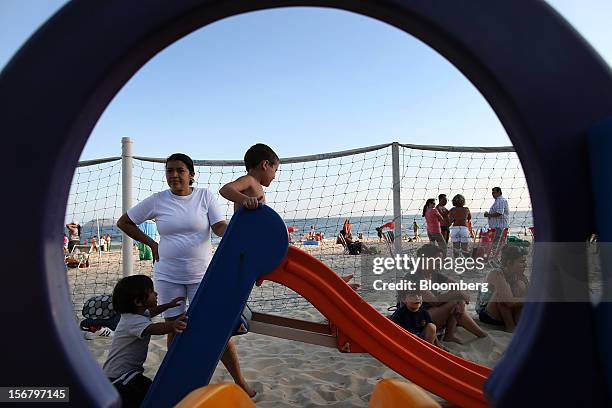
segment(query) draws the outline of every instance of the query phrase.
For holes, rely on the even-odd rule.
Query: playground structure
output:
[[[329,319],[329,325],[306,322],[261,314],[253,316],[253,322],[281,325],[299,332],[299,340],[310,334],[311,343],[327,345],[332,341],[342,352],[367,352],[406,378],[457,405],[470,407],[487,406],[482,389],[490,369],[462,359],[442,350],[407,332],[381,314],[364,300],[339,276],[324,264],[308,254],[294,247],[289,247],[286,228],[281,218],[265,205],[256,210],[241,210],[234,215],[208,269],[188,313],[189,329],[175,339],[162,363],[143,406],[173,406],[190,392],[207,384],[232,333],[249,296],[250,291],[256,281],[271,280],[287,286],[302,295]],[[256,230],[267,229],[270,240],[257,242],[248,239]],[[202,340],[206,338],[206,347],[202,347]]]
[[[401,2],[390,0],[363,2],[345,0],[301,1],[262,0],[246,2],[193,0],[177,2],[132,1],[129,8],[124,1],[91,2],[80,0],[69,2],[32,37],[0,74],[0,99],[5,107],[0,113],[0,122],[7,137],[1,141],[4,150],[30,158],[32,165],[21,168],[21,177],[34,180],[19,210],[30,217],[9,217],[7,230],[26,230],[41,239],[34,252],[19,247],[6,254],[8,270],[23,259],[31,259],[31,273],[8,275],[3,305],[19,305],[30,312],[29,323],[45,334],[46,347],[40,347],[38,336],[5,336],[0,346],[9,352],[3,361],[8,368],[0,377],[3,386],[22,385],[70,386],[70,401],[77,406],[118,406],[118,396],[87,350],[73,322],[63,261],[55,249],[73,171],[88,135],[110,101],[135,72],[162,49],[195,30],[220,19],[245,12],[285,6],[327,6],[354,12],[382,20],[423,40],[449,60],[481,91],[503,123],[523,164],[530,190],[539,242],[579,242],[597,230],[601,242],[611,241],[612,221],[604,203],[609,202],[610,167],[606,165],[612,131],[612,77],[609,69],[583,40],[548,4],[539,1]],[[610,303],[601,303],[596,309],[591,303],[533,302],[525,307],[516,335],[507,352],[512,358],[502,358],[483,386],[489,402],[498,406],[607,406],[612,385],[612,356],[610,352]],[[536,262],[541,265],[555,265],[534,275],[536,286],[555,288],[558,275],[571,274],[585,277],[577,290],[587,292],[585,256],[561,264],[544,253]],[[577,336],[560,341],[556,330],[570,320]],[[567,213],[579,214],[580,220],[573,229],[563,227]],[[571,203],[557,200],[559,191],[570,191],[579,199]],[[603,274],[608,274],[612,259],[602,253]],[[35,371],[24,360],[38,364]],[[559,166],[555,163],[573,163],[569,166]],[[81,64],[73,63],[76,54]]]

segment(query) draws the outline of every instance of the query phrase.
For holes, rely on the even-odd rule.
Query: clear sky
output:
[[[509,145],[509,139],[489,105],[461,73],[429,47],[407,34],[376,20],[339,10],[312,8],[285,8],[236,16],[205,27],[173,44],[145,65],[118,94],[95,127],[81,158],[90,159],[121,155],[120,140],[124,135],[133,138],[135,155],[164,157],[175,151],[182,151],[198,159],[240,159],[248,146],[256,142],[268,143],[283,157],[334,151],[394,141],[406,143],[464,145]],[[30,35],[66,1],[0,0],[0,67],[4,66]],[[586,38],[608,63],[612,66],[612,2],[608,0],[549,0],[551,4]]]

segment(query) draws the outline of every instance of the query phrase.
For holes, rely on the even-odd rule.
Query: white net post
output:
[[[399,143],[395,142],[392,145],[392,172],[393,194],[393,206],[394,232],[395,239],[394,242],[394,249],[396,254],[400,254],[402,250],[402,225],[401,202],[401,182],[400,177],[399,154]]]
[[[122,137],[122,212],[125,213],[132,207],[132,173],[133,165],[132,140],[128,137]],[[123,276],[129,276],[133,274],[133,240],[126,234],[122,232],[122,264]]]

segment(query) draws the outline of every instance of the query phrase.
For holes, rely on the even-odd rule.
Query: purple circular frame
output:
[[[422,40],[443,55],[475,85],[491,105],[512,140],[526,174],[539,241],[558,242],[581,241],[595,229],[586,135],[592,124],[612,115],[612,77],[608,67],[581,37],[549,6],[542,1],[479,0],[460,2],[453,0],[374,1],[324,0],[173,0],[106,0],[102,2],[72,0],[35,33],[0,74],[0,121],[4,150],[11,153],[9,185],[28,185],[17,206],[7,206],[10,213],[5,231],[17,238],[3,246],[5,265],[2,300],[5,310],[18,311],[7,315],[7,330],[0,341],[4,355],[1,386],[70,386],[70,401],[76,406],[117,406],[118,397],[87,349],[75,324],[65,269],[56,241],[62,232],[69,187],[79,156],[94,126],[114,96],[136,72],[158,52],[197,29],[221,19],[246,12],[286,6],[322,6],[355,12],[386,22]],[[526,306],[518,330],[508,350],[489,379],[485,390],[489,399],[498,406],[557,405],[603,406],[606,394],[595,345],[593,309],[590,304],[531,303]],[[562,220],[570,214],[580,220],[568,229]],[[576,201],[558,199],[561,191],[571,191]],[[24,245],[20,236],[38,237],[32,245]],[[575,337],[563,332],[569,326]]]

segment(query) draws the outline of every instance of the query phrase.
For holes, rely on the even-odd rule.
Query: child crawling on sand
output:
[[[143,400],[152,382],[149,378],[143,375],[144,370],[143,366],[146,359],[151,335],[164,335],[172,332],[179,333],[186,329],[185,316],[176,320],[156,323],[152,323],[151,318],[170,308],[175,307],[186,299],[179,296],[166,304],[157,305],[157,294],[154,290],[152,280],[146,275],[132,275],[119,280],[113,291],[113,308],[121,317],[114,334],[110,350],[106,361],[103,366],[104,373],[109,379],[118,391],[122,399],[122,407],[139,407]]]

